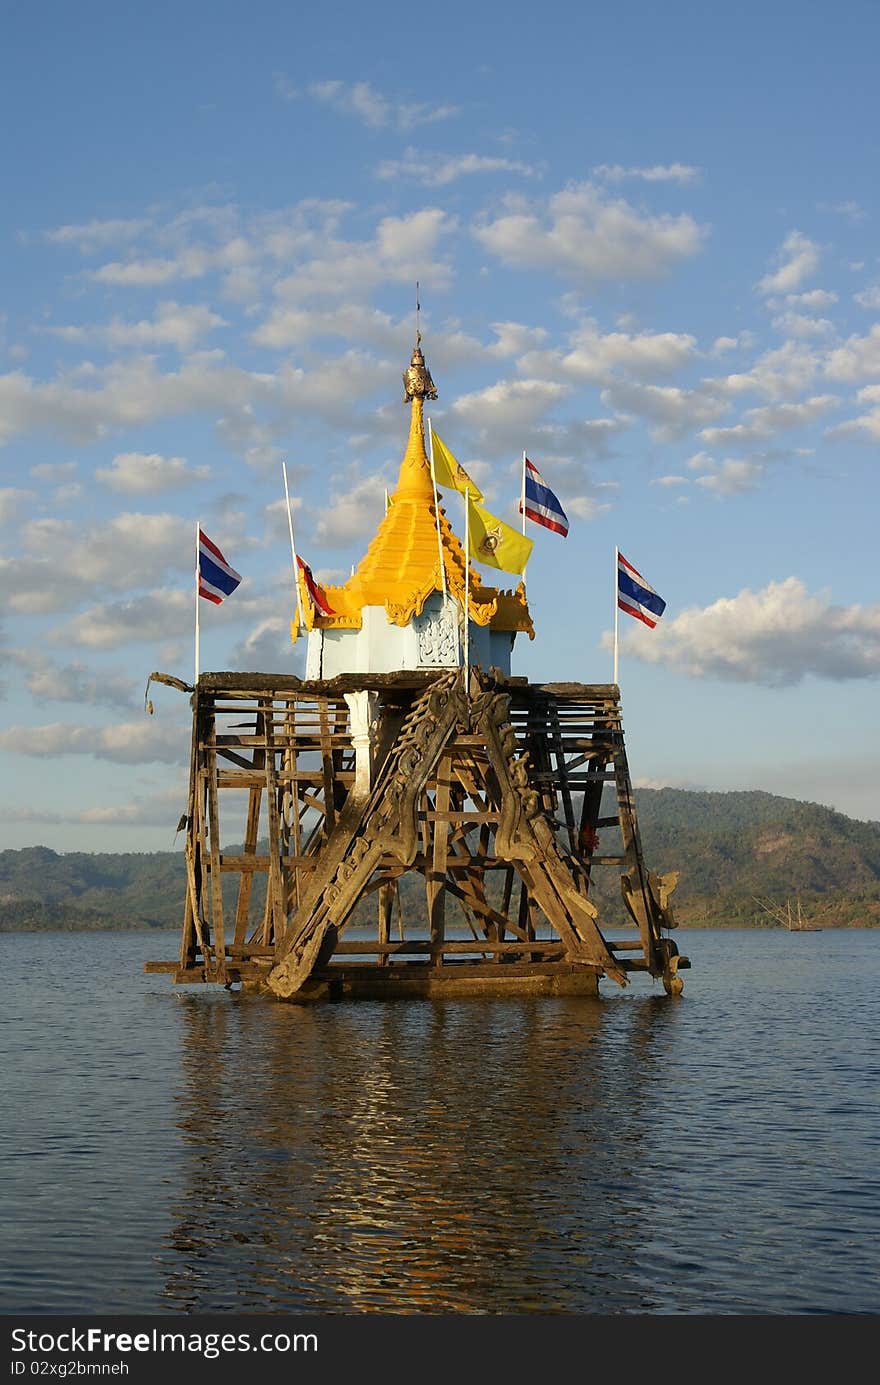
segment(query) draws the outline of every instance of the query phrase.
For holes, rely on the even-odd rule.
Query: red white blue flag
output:
[[[617,601],[618,607],[626,613],[642,621],[653,629],[666,608],[666,603],[636,569],[618,552]]]
[[[198,595],[218,605],[237,588],[243,578],[228,563],[220,550],[203,532],[199,526]]]
[[[303,583],[314,611],[325,617],[335,614],[315,581],[310,567],[297,555],[297,562],[301,571]]]
[[[566,515],[556,495],[545,483],[538,469],[528,458],[524,456],[524,495],[519,504],[519,511],[529,519],[565,537],[568,533],[569,525]]]

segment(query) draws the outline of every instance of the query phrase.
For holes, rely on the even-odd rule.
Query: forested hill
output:
[[[800,894],[802,905],[824,925],[880,926],[880,823],[854,820],[826,807],[757,791],[718,793],[664,789],[635,791],[640,829],[649,868],[661,871],[679,869],[682,876],[674,899],[680,922],[766,922],[753,896],[781,903]]]
[[[880,823],[856,821],[822,806],[756,791],[723,793],[644,789],[635,791],[640,827],[648,867],[657,871],[680,870],[680,884],[673,900],[680,924],[768,923],[754,896],[780,903],[799,894],[804,912],[824,926],[880,926]],[[0,930],[165,928],[180,926],[185,884],[183,851],[142,854],[59,854],[46,847],[0,851]],[[617,888],[606,875],[608,886],[599,893],[603,919],[616,914],[618,907]],[[225,890],[234,886],[232,877],[225,878]]]

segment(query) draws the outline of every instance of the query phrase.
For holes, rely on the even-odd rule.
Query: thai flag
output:
[[[326,617],[335,614],[314,579],[310,566],[297,555],[297,561],[303,576],[303,582],[314,610],[320,615]]]
[[[617,556],[618,570],[618,590],[617,603],[619,608],[628,614],[642,621],[651,628],[655,627],[658,620],[665,610],[666,603],[636,569],[618,552]]]
[[[198,535],[199,545],[198,568],[198,595],[218,605],[238,587],[243,578],[228,564],[219,548],[203,532],[199,526]]]
[[[518,508],[529,519],[566,537],[569,529],[568,520],[556,495],[545,483],[538,469],[528,458],[524,456],[524,506],[522,498]]]

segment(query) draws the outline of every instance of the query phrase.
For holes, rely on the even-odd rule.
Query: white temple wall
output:
[[[312,630],[308,637],[306,675],[308,679],[331,678],[340,674],[379,673],[461,666],[464,660],[458,603],[436,592],[427,601],[421,614],[403,628],[389,622],[384,606],[364,607],[362,614],[362,627],[358,630]],[[496,632],[469,622],[469,661],[486,669],[494,665],[505,674],[510,674],[514,633]]]

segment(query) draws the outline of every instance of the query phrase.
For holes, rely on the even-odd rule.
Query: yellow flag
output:
[[[529,560],[534,542],[488,511],[480,504],[470,500],[468,505],[469,547],[471,556],[478,561],[511,573],[522,574]]]
[[[455,489],[463,494],[469,491],[472,498],[479,501],[483,499],[483,494],[432,428],[432,449],[435,481],[437,486]]]

